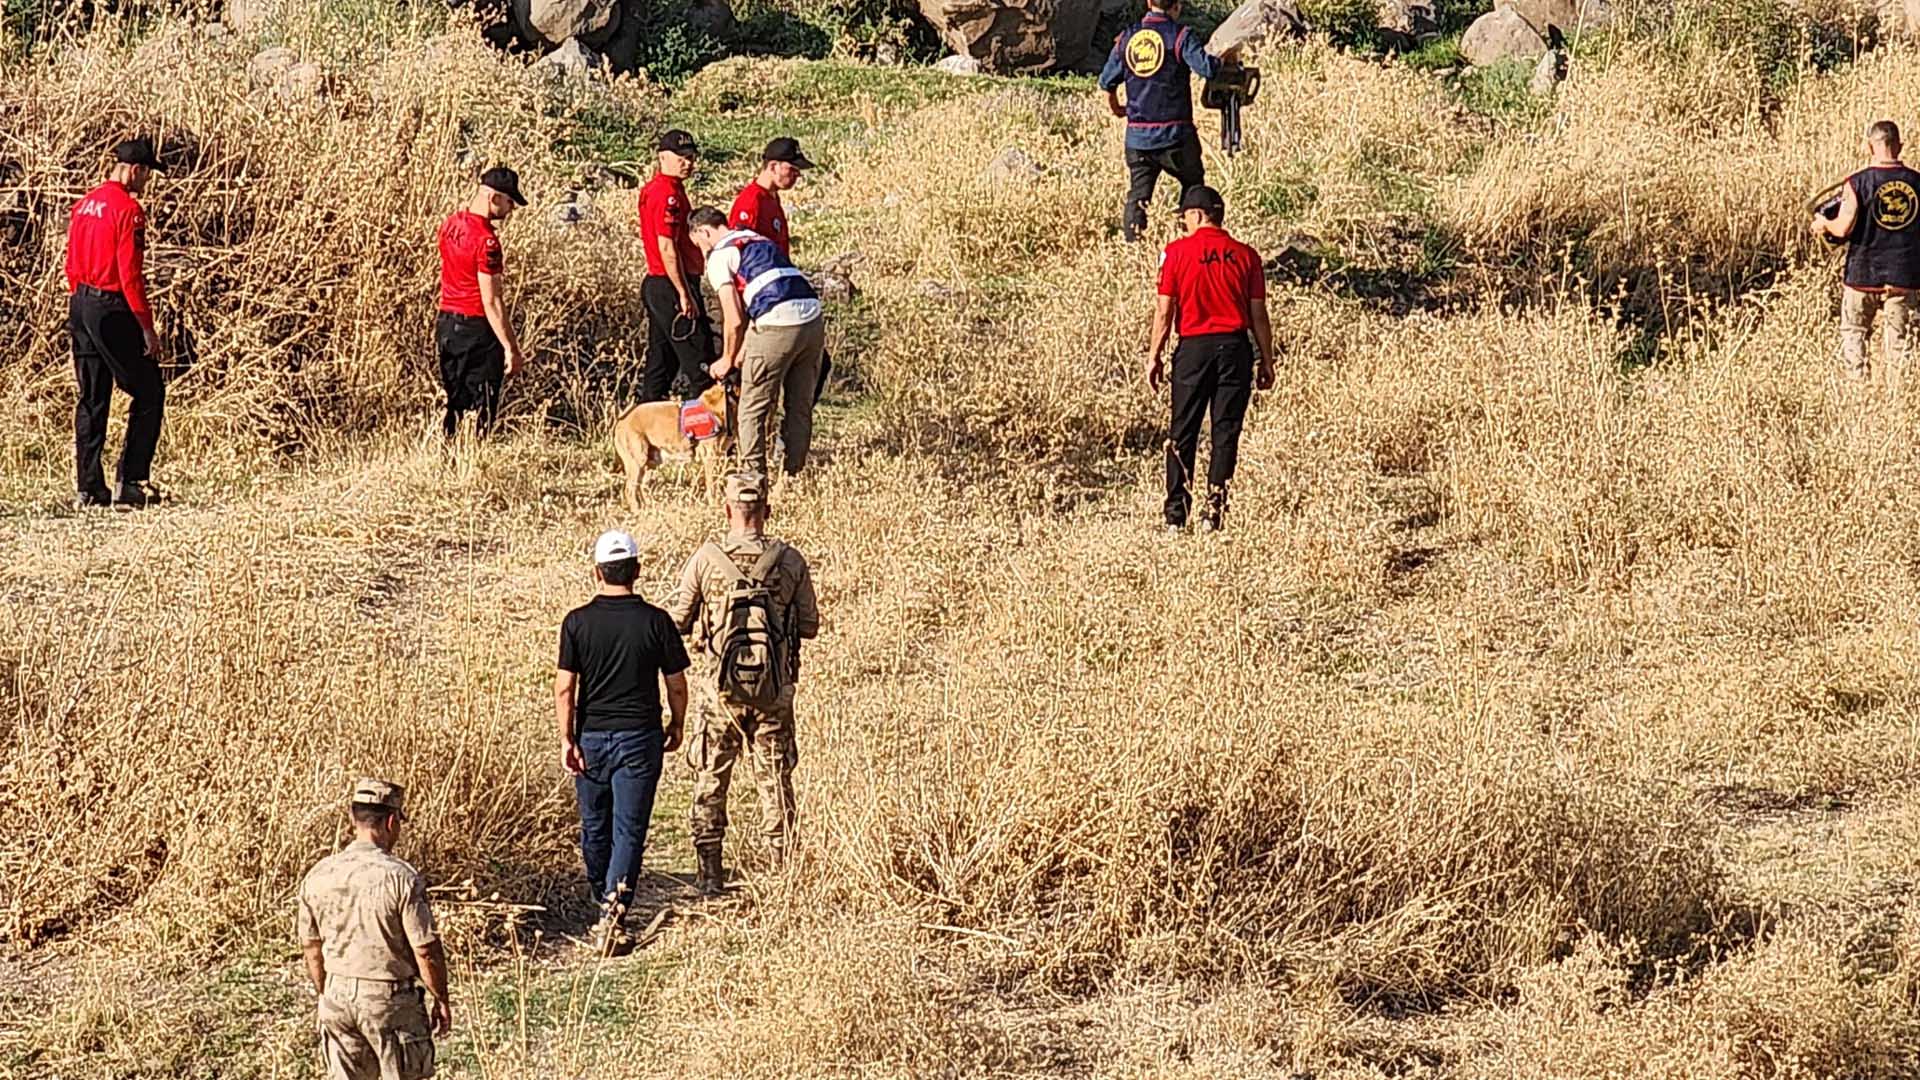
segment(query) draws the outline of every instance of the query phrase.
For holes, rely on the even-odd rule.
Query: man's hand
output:
[[[1116,117],[1125,119],[1127,115],[1127,110],[1116,91],[1108,91],[1107,100],[1109,111]]]
[[[684,733],[684,721],[677,717],[670,720],[664,729],[663,753],[672,753],[678,750],[682,744]]]
[[[440,998],[430,995],[431,1001],[429,1008],[429,1017],[434,1037],[443,1038],[449,1034],[452,1028],[452,1012],[450,1003]]]
[[[697,321],[698,309],[694,299],[690,292],[682,291],[679,294],[680,308],[679,312],[680,316],[690,321]]]
[[[157,361],[162,357],[162,344],[157,334],[154,330],[142,327],[142,333],[145,355]]]
[[[1273,388],[1275,381],[1275,371],[1272,362],[1264,359],[1259,363],[1256,373],[1256,388],[1262,391],[1267,391]]]
[[[1157,355],[1150,355],[1147,360],[1145,366],[1145,377],[1150,389],[1157,392],[1164,380],[1164,369],[1162,358]]]
[[[509,376],[517,374],[524,367],[525,361],[524,354],[520,348],[516,347],[507,351],[505,361],[504,375]]]
[[[724,381],[733,368],[733,361],[727,357],[722,357],[708,366],[707,370],[710,377],[716,382]]]
[[[565,769],[571,774],[576,776],[583,775],[585,770],[584,760],[578,742],[568,742],[563,744],[562,762]]]

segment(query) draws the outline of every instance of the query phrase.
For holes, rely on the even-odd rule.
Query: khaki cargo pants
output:
[[[329,1080],[422,1080],[435,1074],[435,1055],[423,991],[417,984],[330,976],[318,1005],[318,1023],[323,1064]]]
[[[1899,292],[1878,293],[1843,287],[1841,314],[1841,358],[1847,374],[1864,380],[1872,374],[1868,343],[1875,315],[1881,318],[1884,356],[1883,380],[1889,391],[1897,393],[1901,390],[1911,357],[1913,335],[1920,327],[1916,322],[1918,304],[1915,294]]]
[[[695,774],[690,812],[690,833],[695,849],[721,846],[728,822],[727,805],[732,769],[746,751],[758,793],[762,833],[776,856],[784,855],[790,845],[796,810],[792,778],[797,759],[792,702],[793,687],[787,687],[781,707],[763,711],[721,702],[713,690],[693,715],[684,753]]]
[[[745,333],[740,362],[741,382],[737,419],[740,451],[743,467],[764,474],[767,470],[769,432],[776,413],[781,413],[780,430],[785,449],[785,473],[796,474],[805,466],[810,451],[814,394],[825,345],[825,319],[820,317],[800,326],[750,326]]]

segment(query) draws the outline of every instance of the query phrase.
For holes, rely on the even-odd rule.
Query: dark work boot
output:
[[[698,863],[695,884],[696,890],[703,896],[717,896],[723,891],[724,881],[724,869],[722,863],[722,847],[716,844],[696,848]]]
[[[125,509],[141,509],[156,505],[163,500],[144,483],[136,482],[122,482],[113,499],[113,507]]]
[[[1226,489],[1222,487],[1209,488],[1206,501],[1205,527],[1208,532],[1217,532],[1223,528],[1228,502]]]

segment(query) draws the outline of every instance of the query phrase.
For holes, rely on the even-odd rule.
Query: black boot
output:
[[[696,847],[698,862],[695,884],[697,891],[704,896],[717,896],[722,892],[724,885],[724,869],[722,863],[722,847],[718,844]]]

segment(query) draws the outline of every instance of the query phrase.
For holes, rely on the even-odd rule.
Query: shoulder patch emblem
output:
[[[1151,77],[1159,71],[1164,64],[1166,47],[1164,39],[1157,31],[1144,27],[1134,32],[1128,39],[1125,48],[1125,63],[1130,73],[1141,78]]]

